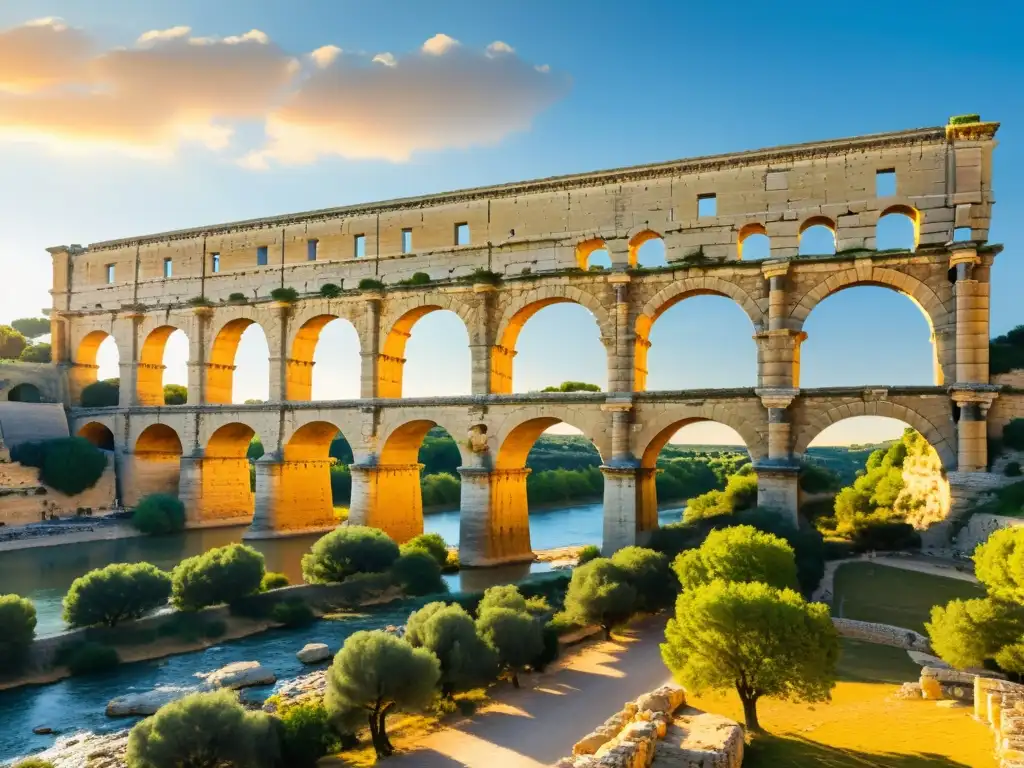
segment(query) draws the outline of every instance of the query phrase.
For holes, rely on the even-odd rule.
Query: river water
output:
[[[387,607],[337,621],[320,621],[309,627],[290,630],[274,630],[193,653],[126,665],[103,676],[72,678],[54,684],[0,692],[0,762],[51,746],[55,737],[33,735],[31,729],[42,724],[66,734],[82,731],[107,732],[127,727],[132,720],[110,720],[103,712],[108,701],[117,696],[164,686],[185,687],[197,684],[196,674],[208,672],[231,662],[257,660],[272,668],[281,682],[311,670],[295,660],[295,652],[307,642],[325,642],[336,652],[346,637],[356,631],[404,623],[410,610],[408,603],[400,608]],[[188,556],[240,540],[245,527],[191,531],[172,537],[125,539],[0,553],[0,593],[16,593],[32,599],[37,607],[39,636],[63,630],[60,614],[61,599],[72,581],[89,570],[111,563],[147,561],[167,570]],[[534,550],[602,542],[602,508],[599,503],[543,509],[530,514],[531,542]],[[452,591],[479,591],[493,584],[516,582],[531,572],[548,570],[548,564],[536,563],[466,571],[445,577]],[[301,583],[300,560],[317,536],[252,542],[265,556],[268,570],[284,572],[293,583]],[[455,510],[426,515],[425,530],[440,533],[451,546],[458,544],[459,512]],[[681,507],[660,510],[661,525],[681,519]],[[270,690],[252,689],[246,696],[265,696]]]

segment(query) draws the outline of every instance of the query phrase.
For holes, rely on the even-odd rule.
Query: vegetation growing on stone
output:
[[[212,306],[212,302],[204,296],[194,296],[188,299],[187,304],[193,307],[201,307]]]
[[[397,281],[397,284],[401,286],[420,286],[428,284],[432,281],[430,275],[424,272],[415,272],[408,278]]]
[[[963,114],[949,117],[949,125],[957,125],[970,124],[980,122],[980,114]]]
[[[580,625],[597,624],[604,630],[606,638],[611,639],[611,631],[629,619],[636,607],[637,591],[629,582],[626,573],[607,558],[597,558],[574,569],[565,599],[564,614]]]
[[[229,603],[258,592],[264,575],[264,558],[260,553],[248,546],[239,544],[230,544],[184,560],[172,570],[172,603],[181,610],[196,610],[208,606]]]
[[[273,300],[278,302],[293,303],[299,300],[299,294],[297,290],[291,287],[278,287],[271,290],[270,295]]]
[[[462,279],[468,282],[478,284],[499,285],[503,278],[501,274],[482,268],[477,268]]]
[[[383,291],[385,287],[384,283],[382,281],[372,278],[364,278],[359,281],[358,286],[359,290],[372,291]]]
[[[342,288],[336,284],[330,283],[326,283],[321,286],[319,293],[322,297],[330,299],[337,298],[342,295]]]
[[[582,391],[589,392],[600,392],[601,388],[597,385],[585,382],[577,381],[563,381],[560,385],[554,386],[548,386],[541,390],[543,392],[578,392]]]
[[[327,583],[344,581],[347,577],[360,573],[379,573],[389,570],[400,554],[398,545],[384,533],[378,529],[361,526],[345,526],[332,531],[316,541],[309,552],[302,557],[302,570],[305,581],[309,583]]]
[[[228,297],[228,301],[234,303],[245,303],[248,301],[248,297],[244,293],[238,292],[231,292]]]
[[[168,494],[158,493],[148,495],[141,500],[132,513],[132,524],[140,531],[149,535],[164,535],[179,532],[184,529],[186,516],[184,505],[178,497]]]
[[[35,607],[32,601],[13,594],[0,595],[0,672],[7,673],[20,669],[25,662],[29,650],[34,639],[37,620]]]
[[[150,563],[118,563],[95,569],[76,579],[71,585],[63,601],[63,618],[72,628],[99,625],[113,627],[124,621],[137,619],[166,604],[171,592],[171,577]]]

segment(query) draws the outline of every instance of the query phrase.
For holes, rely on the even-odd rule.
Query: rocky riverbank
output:
[[[49,522],[34,523],[23,526],[6,526],[0,529],[0,552],[6,552],[27,549],[79,544],[92,541],[113,540],[138,537],[143,535],[121,516],[107,516],[105,517],[78,517]]]

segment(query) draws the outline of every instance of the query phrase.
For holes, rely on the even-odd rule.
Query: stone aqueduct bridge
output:
[[[991,157],[997,123],[971,123],[704,158],[307,213],[52,250],[54,381],[71,409],[72,429],[95,439],[113,439],[126,504],[157,490],[179,491],[193,526],[251,522],[251,535],[278,535],[332,526],[327,447],[339,428],[353,447],[351,520],[380,527],[402,540],[423,530],[417,452],[428,429],[439,424],[458,439],[462,456],[462,560],[471,565],[520,559],[529,554],[525,459],[537,436],[559,421],[578,427],[603,456],[606,551],[641,540],[657,524],[654,471],[658,451],[681,426],[704,419],[728,424],[742,435],[758,468],[760,503],[796,513],[798,457],[821,430],[844,417],[874,415],[900,418],[927,436],[950,473],[986,470],[986,420],[999,421],[999,405],[1019,397],[988,384],[989,277],[998,246],[986,246],[991,207]],[[835,292],[857,285],[887,286],[913,300],[930,322],[935,353],[934,387],[800,390],[799,355],[805,320],[819,302]],[[757,389],[645,392],[651,326],[669,307],[694,295],[728,296],[748,315],[758,348]],[[592,312],[607,352],[609,393],[512,394],[512,374],[518,332],[539,308],[574,301]],[[418,319],[435,310],[455,311],[467,326],[472,360],[471,397],[403,399],[404,349]],[[361,399],[310,403],[314,350],[322,327],[337,317],[352,322],[361,342]],[[259,405],[232,405],[234,360],[241,333],[254,322],[263,327],[270,351],[270,401]],[[121,404],[105,410],[74,407],[82,388],[96,378],[96,349],[108,335],[115,339],[121,359]],[[162,406],[163,351],[168,336],[178,328],[190,338],[189,405]],[[875,225],[885,215],[906,216],[914,226],[913,250],[876,252]],[[832,229],[838,252],[811,258],[797,255],[800,236],[814,224]],[[656,236],[665,242],[666,267],[638,269],[637,248]],[[257,464],[255,500],[250,492],[245,447],[257,432],[268,452]],[[743,261],[743,243],[754,234],[770,237],[770,259]],[[601,247],[611,255],[612,270],[588,270],[590,256]],[[876,177],[895,172],[896,195],[877,197]],[[269,293],[280,286],[297,290],[298,301],[274,302]],[[417,271],[431,276],[427,286],[397,285]],[[342,286],[340,296],[325,299],[319,291],[327,283]],[[385,285],[357,289],[365,277]]]

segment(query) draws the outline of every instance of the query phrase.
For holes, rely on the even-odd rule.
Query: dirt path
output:
[[[661,660],[658,645],[663,640],[665,617],[653,617],[634,624],[628,632],[616,636],[613,641],[596,641],[572,655],[545,674],[524,680],[521,690],[506,688],[493,703],[472,717],[429,735],[386,761],[389,766],[408,768],[455,768],[462,765],[477,768],[538,768],[549,765],[570,752],[574,743],[620,708],[623,703],[668,681],[669,675]]]

